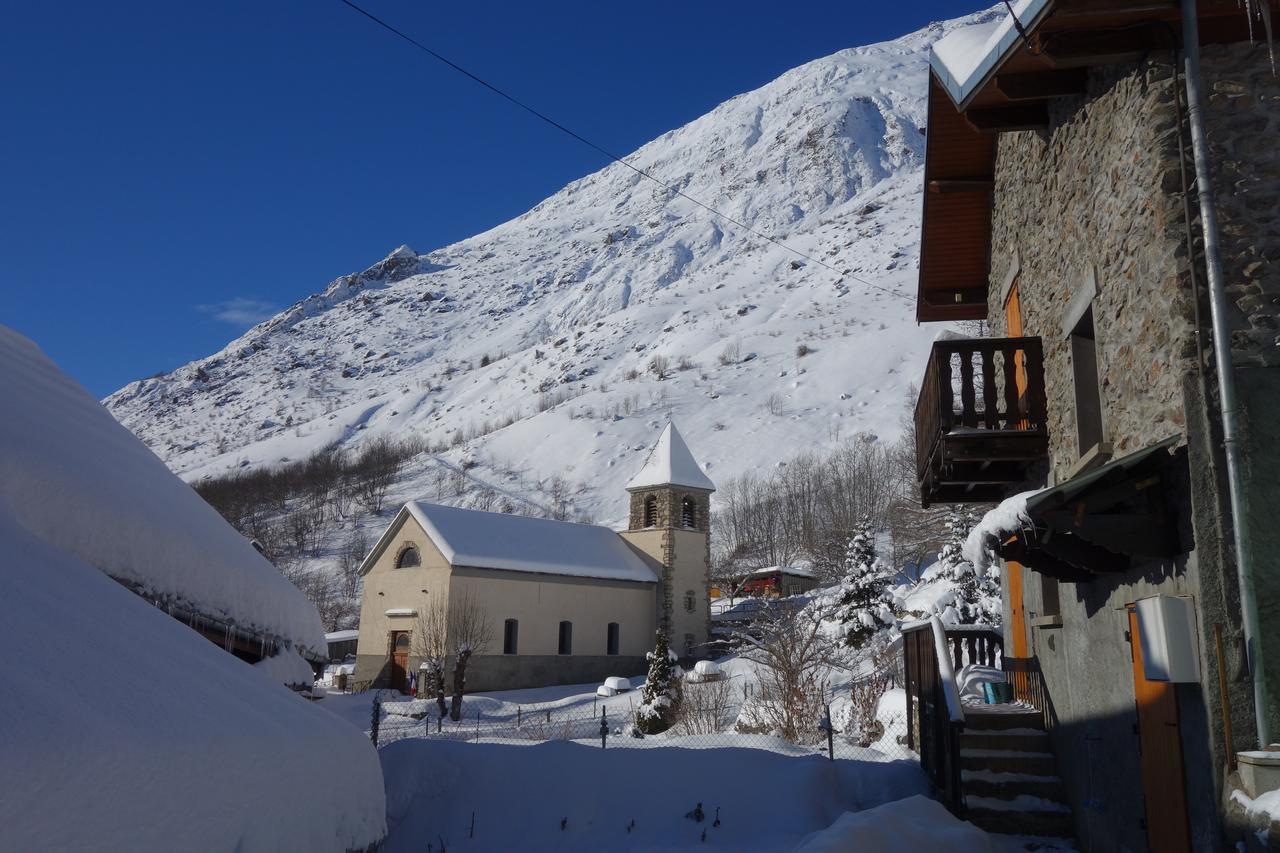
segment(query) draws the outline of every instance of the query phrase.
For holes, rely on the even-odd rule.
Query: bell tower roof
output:
[[[643,467],[626,485],[627,491],[670,485],[715,492],[715,485],[701,469],[673,423],[669,423],[652,449]]]

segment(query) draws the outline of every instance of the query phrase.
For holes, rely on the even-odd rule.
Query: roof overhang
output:
[[[1143,562],[1174,557],[1191,549],[1182,542],[1171,498],[1181,491],[1187,480],[1186,447],[1178,447],[1179,437],[1175,436],[1028,497],[1024,516],[1031,521],[994,548],[1001,557],[1021,563],[1043,574],[1067,581],[1089,580],[1098,575],[1125,571]]]
[[[991,221],[997,136],[1001,133],[1049,128],[1050,102],[1085,93],[1088,68],[1135,60],[1151,52],[1181,47],[1180,4],[1175,0],[1021,0],[1014,5],[1018,26],[1007,12],[1000,19],[950,33],[931,51],[917,312],[919,322],[985,319],[991,266]],[[1226,43],[1249,40],[1256,34],[1238,0],[1198,0],[1201,43]],[[1263,0],[1271,10],[1280,10],[1280,0]]]

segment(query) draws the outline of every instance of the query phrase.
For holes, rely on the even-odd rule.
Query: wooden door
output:
[[[1141,761],[1142,786],[1145,796],[1145,820],[1149,850],[1159,853],[1178,853],[1191,851],[1182,749],[1175,687],[1173,683],[1149,681],[1145,678],[1136,608],[1130,604],[1128,614]]]
[[[392,632],[391,643],[391,660],[390,687],[403,693],[407,692],[408,684],[407,676],[408,672],[408,661],[410,642],[410,634],[406,631]]]
[[[1006,570],[1008,581],[1008,599],[1010,603],[1010,627],[1011,643],[1010,656],[1014,658],[1028,658],[1028,648],[1023,595],[1023,565],[1015,561],[1006,561]]]
[[[1013,338],[1024,337],[1023,320],[1020,300],[1019,281],[1015,280],[1011,286],[1005,305],[1007,336]],[[1028,379],[1026,365],[1026,352],[1018,349],[1015,353],[1015,383],[1020,413],[1024,414],[1028,411],[1027,400]],[[1020,421],[1018,429],[1025,429],[1029,426],[1026,421]]]

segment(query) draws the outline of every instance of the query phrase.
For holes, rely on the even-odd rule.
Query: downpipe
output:
[[[1203,118],[1203,102],[1197,10],[1196,0],[1180,0],[1183,31],[1184,74],[1192,152],[1195,170],[1210,308],[1214,352],[1224,444],[1244,639],[1252,681],[1258,746],[1266,748],[1270,741],[1266,709],[1266,689],[1259,627],[1259,618],[1252,573],[1254,554],[1251,534],[1245,522],[1248,502],[1243,480],[1243,464],[1236,389],[1227,316],[1229,311],[1222,268],[1219,233]]]

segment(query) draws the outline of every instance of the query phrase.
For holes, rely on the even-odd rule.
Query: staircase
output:
[[[1072,850],[1070,839],[1074,836],[1071,814],[1061,779],[1057,776],[1050,741],[1039,712],[985,712],[982,708],[966,707],[964,728],[960,736],[960,783],[965,805],[964,818],[991,833],[1025,837],[1031,849],[1065,846]]]

